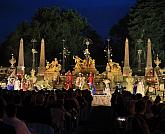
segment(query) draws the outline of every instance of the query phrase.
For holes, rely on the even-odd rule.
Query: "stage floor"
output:
[[[93,95],[92,107],[93,106],[111,106],[111,95]]]

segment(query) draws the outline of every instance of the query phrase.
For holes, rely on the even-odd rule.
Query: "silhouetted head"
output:
[[[4,116],[5,110],[6,102],[1,96],[0,99],[0,118],[1,120]]]
[[[154,102],[156,104],[160,103],[161,99],[159,95],[157,95]]]
[[[15,117],[17,112],[17,106],[14,104],[8,104],[6,108],[6,113],[8,117]]]
[[[145,102],[141,100],[140,100],[136,102],[135,105],[135,112],[138,114],[144,114],[145,112],[145,107],[146,109],[145,104]]]

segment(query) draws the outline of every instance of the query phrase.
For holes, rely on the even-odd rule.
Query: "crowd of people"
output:
[[[112,109],[116,127],[116,133],[125,134],[163,134],[165,133],[165,129],[164,125],[165,121],[165,103],[162,103],[160,96],[158,94],[154,100],[148,96],[141,96],[143,95],[139,93],[135,94],[132,94],[128,91],[122,91],[122,93],[117,90],[112,94],[111,105]]]
[[[4,90],[0,90],[0,134],[32,134],[37,132],[35,131],[43,131],[44,134],[44,127],[47,134],[71,134],[78,126],[80,122],[86,120],[91,110],[92,96],[90,90],[69,89],[44,90],[34,91],[36,90],[31,91],[13,90],[15,91]],[[165,121],[165,104],[161,102],[160,96],[157,96],[154,101],[147,96],[143,96],[139,93],[135,94],[132,94],[128,91],[123,90],[119,92],[117,88],[112,95],[111,102],[111,112],[114,122],[116,126],[116,133],[127,134],[165,134],[165,129],[164,125]]]
[[[67,134],[72,133],[74,129],[78,126],[79,122],[87,119],[91,106],[92,98],[91,94],[89,90],[84,90],[82,91],[77,89],[75,91],[71,89],[67,90],[62,89],[62,90],[56,89],[58,90],[54,90],[48,91],[50,90],[29,91],[16,90],[12,91],[4,90],[0,90],[0,134],[29,134],[38,133],[35,131],[43,131],[44,134],[44,129],[47,134]],[[37,130],[39,128],[42,130]]]

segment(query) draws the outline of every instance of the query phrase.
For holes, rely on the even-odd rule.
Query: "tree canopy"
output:
[[[97,52],[96,48],[101,47],[102,42],[100,38],[87,22],[85,18],[79,15],[76,11],[68,9],[67,10],[61,9],[58,7],[53,7],[51,8],[40,8],[32,18],[32,20],[30,23],[25,21],[23,22],[17,27],[15,32],[11,33],[7,40],[2,44],[1,49],[2,50],[0,54],[2,56],[6,58],[2,59],[1,64],[7,64],[11,54],[12,53],[17,57],[18,57],[19,45],[19,41],[22,37],[24,41],[25,59],[26,66],[31,66],[31,54],[32,45],[31,40],[36,38],[37,42],[35,44],[35,48],[39,53],[40,49],[40,43],[42,38],[44,38],[45,42],[46,59],[49,61],[53,60],[56,56],[59,59],[61,59],[60,54],[61,53],[63,48],[63,44],[62,40],[64,39],[65,41],[64,46],[70,51],[71,55],[71,56],[76,55],[82,55],[85,48],[85,44],[84,46],[83,41],[85,38],[90,38],[96,41],[92,44],[96,46],[93,51],[95,56]],[[36,57],[39,58],[39,54],[37,54]]]
[[[164,43],[165,37],[165,10],[165,1],[161,0],[137,0],[137,2],[135,6],[131,8],[129,14],[121,20],[128,20],[126,21],[122,21],[122,25],[120,20],[118,24],[116,25],[119,27],[114,26],[110,32],[110,36],[115,37],[116,33],[117,34],[122,36],[118,37],[120,38],[124,38],[124,36],[129,38],[130,48],[131,61],[133,65],[137,64],[137,60],[135,60],[137,56],[137,50],[140,49],[142,50],[142,62],[145,63],[146,61],[146,57],[147,39],[150,38],[152,43],[152,49],[153,57],[154,59],[158,53],[160,58],[164,63],[165,61],[165,47]],[[119,40],[118,41],[119,46],[123,46],[124,45],[123,41]],[[122,30],[117,30],[117,29],[121,29]],[[124,34],[120,35],[122,34],[121,33],[125,33]]]

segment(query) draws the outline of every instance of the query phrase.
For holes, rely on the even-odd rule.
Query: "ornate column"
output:
[[[38,73],[39,76],[44,76],[45,68],[45,44],[44,39],[41,40],[41,44],[40,57],[40,61]]]
[[[129,47],[128,40],[126,37],[125,46],[125,52],[124,63],[123,72],[123,76],[129,76],[130,74],[131,72],[132,74],[132,70],[130,69],[129,60]]]
[[[25,71],[24,68],[25,70],[24,63],[24,51],[23,40],[22,37],[20,41],[19,52],[18,62],[17,71],[17,75],[21,77],[22,79],[25,73]]]
[[[63,49],[61,55],[62,53],[62,74],[65,74],[66,70],[66,63],[67,57],[70,53],[66,46],[65,45],[66,40],[64,39],[62,40],[63,44]]]
[[[152,57],[151,46],[151,41],[152,40],[148,39],[147,48],[147,59],[145,71],[145,76],[149,76],[147,75],[151,76],[151,73],[153,73],[152,61]]]
[[[13,54],[12,53],[12,57],[9,61],[11,65],[8,71],[9,71],[11,77],[15,77],[16,73],[16,69],[14,65],[16,63],[16,59],[15,59]]]
[[[157,53],[156,61],[155,59],[154,62],[156,64],[156,68],[159,68],[159,64],[161,64],[161,60],[159,58]]]
[[[141,72],[142,71],[141,68],[141,58],[142,50],[140,48],[138,51],[138,71]]]
[[[111,56],[112,58],[112,49],[109,43],[110,41],[109,37],[107,40],[108,44],[106,49],[103,51],[106,52],[106,56],[108,60],[107,64],[108,63],[112,61]]]
[[[12,57],[9,61],[11,65],[10,69],[11,68],[15,68],[14,64],[16,63],[16,59],[15,59],[13,54],[12,53]]]

